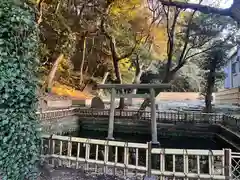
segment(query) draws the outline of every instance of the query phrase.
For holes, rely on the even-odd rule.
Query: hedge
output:
[[[0,169],[1,175],[4,180],[13,180],[36,179],[32,174],[33,173],[37,172],[36,163],[38,162],[40,155],[40,138],[38,129],[38,121],[35,113],[36,111],[37,97],[36,92],[38,84],[37,70],[39,61],[38,56],[38,46],[39,42],[38,35],[38,29],[35,20],[35,11],[22,1],[18,0],[1,0],[0,7],[0,96]],[[26,177],[31,175],[31,178]]]

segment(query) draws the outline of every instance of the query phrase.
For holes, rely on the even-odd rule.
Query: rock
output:
[[[72,106],[85,107],[86,107],[86,100],[72,100]]]
[[[105,108],[104,103],[100,97],[94,97],[91,102],[91,108],[104,109]]]

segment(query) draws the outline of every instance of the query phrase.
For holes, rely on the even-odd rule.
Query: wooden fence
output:
[[[221,124],[226,126],[233,127],[236,129],[240,130],[240,119],[233,116],[216,113],[187,112],[181,111],[176,112],[166,111],[157,111],[156,119],[158,123],[186,123],[191,122],[191,123],[214,124]],[[70,109],[57,110],[42,112],[37,112],[37,114],[42,121],[46,120],[50,120],[76,115],[83,118],[98,118],[99,120],[104,119],[108,119],[109,115],[109,109],[105,109],[75,108],[68,108]],[[150,111],[143,111],[140,113],[136,110],[115,110],[115,119],[129,120],[144,121],[150,121],[151,115]],[[141,114],[141,117],[137,116],[137,114]]]
[[[240,105],[240,88],[233,88],[231,89],[225,89],[221,91],[215,93],[215,100],[216,104],[225,104]]]
[[[99,173],[110,174],[127,177],[134,176],[134,177],[139,176],[143,177],[145,175],[150,176],[154,175],[160,177],[162,180],[166,178],[175,180],[182,179],[186,180],[193,179],[220,179],[228,179],[232,173],[231,155],[232,153],[230,149],[216,150],[203,150],[181,149],[172,149],[152,148],[150,143],[143,144],[141,143],[137,143],[113,141],[90,139],[52,135],[42,135],[42,157],[43,157],[49,160],[50,164],[57,166],[65,166],[73,168],[82,168],[88,171],[93,171]]]

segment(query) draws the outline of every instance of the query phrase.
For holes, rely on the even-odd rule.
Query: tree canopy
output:
[[[196,59],[203,54],[209,51],[213,42],[224,34],[225,38],[235,42],[237,41],[236,35],[238,30],[237,24],[230,15],[222,13],[222,9],[210,7],[208,12],[203,11],[209,6],[202,5],[202,0],[196,1],[196,4],[181,1],[149,0],[135,0],[131,1],[121,0],[113,0],[109,1],[101,0],[75,1],[64,1],[48,0],[48,1],[38,1],[39,14],[38,19],[39,27],[41,31],[41,67],[43,87],[51,89],[52,85],[56,82],[63,84],[82,91],[96,83],[142,83],[141,77],[145,74],[150,72],[157,67],[156,64],[160,64],[162,70],[156,82],[177,82],[185,86],[185,81],[190,82],[194,82],[195,86],[186,88],[193,90],[199,89],[200,85],[197,81],[199,77],[187,70],[197,66]]]

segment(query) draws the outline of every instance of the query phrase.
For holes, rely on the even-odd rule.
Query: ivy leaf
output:
[[[32,9],[26,4],[19,1],[11,0],[1,0],[0,7],[0,89],[1,94],[0,105],[0,156],[0,171],[3,175],[2,179],[11,180],[20,180],[25,179],[26,172],[34,172],[36,169],[35,165],[40,156],[39,151],[40,143],[40,139],[37,127],[38,122],[36,116],[32,115],[36,112],[35,105],[37,99],[36,90],[38,83],[37,79],[38,62],[36,61],[38,52],[38,31],[35,19],[35,14]]]

